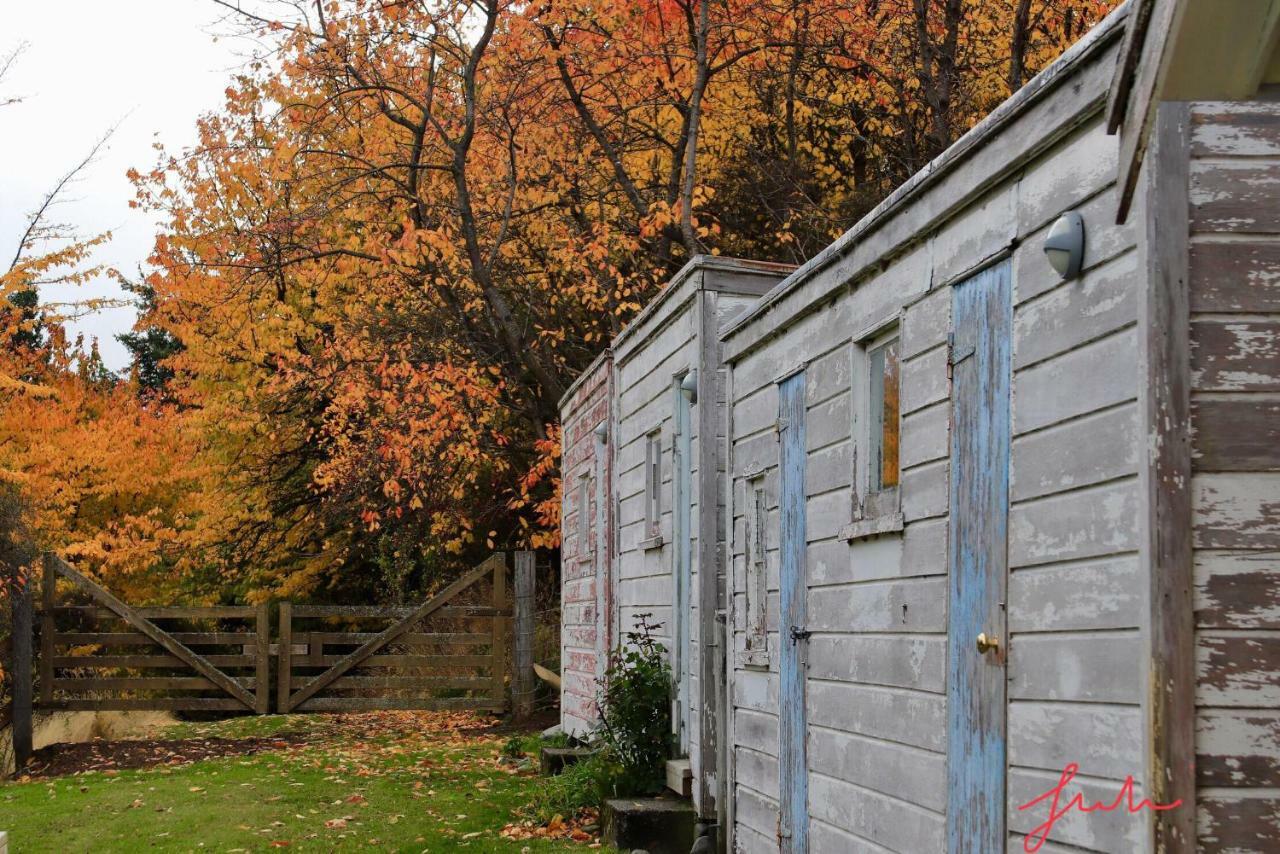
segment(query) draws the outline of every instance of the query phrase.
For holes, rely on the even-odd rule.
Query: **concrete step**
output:
[[[667,760],[665,767],[667,788],[681,797],[690,798],[692,794],[692,777],[690,761],[686,759]]]
[[[540,765],[541,773],[545,776],[559,775],[565,768],[578,762],[590,756],[593,752],[590,748],[582,747],[543,747],[540,751]]]
[[[603,843],[624,851],[641,849],[651,854],[689,854],[695,840],[695,813],[690,801],[668,797],[622,798],[605,800],[602,817]]]

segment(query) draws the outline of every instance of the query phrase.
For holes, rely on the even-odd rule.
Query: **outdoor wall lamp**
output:
[[[596,439],[601,443],[607,443],[608,437],[608,426],[607,422],[602,422],[595,427],[593,432]]]
[[[1084,247],[1084,227],[1082,215],[1075,211],[1071,211],[1064,214],[1053,223],[1044,241],[1043,249],[1050,265],[1065,281],[1074,278],[1079,274],[1082,267]]]
[[[691,404],[696,404],[698,399],[698,373],[697,369],[692,369],[685,375],[680,384],[680,392],[688,399]]]

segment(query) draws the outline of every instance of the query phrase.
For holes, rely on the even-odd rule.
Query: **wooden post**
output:
[[[513,695],[513,708],[515,720],[522,721],[529,718],[533,711],[534,687],[533,655],[535,594],[535,554],[531,551],[517,551],[515,555],[514,602],[514,626]]]
[[[32,599],[29,581],[21,576],[18,568],[14,566],[11,577],[13,682],[12,687],[12,722],[11,727],[15,766],[15,776],[19,776],[31,757],[33,744],[32,695],[32,640],[33,628]]]
[[[1153,155],[1147,159],[1151,183],[1147,190],[1146,228],[1139,241],[1147,262],[1146,286],[1139,316],[1139,340],[1144,348],[1146,378],[1140,385],[1139,405],[1145,437],[1140,482],[1146,500],[1139,549],[1148,574],[1149,640],[1147,723],[1147,790],[1155,803],[1183,803],[1177,810],[1150,810],[1151,850],[1175,854],[1196,851],[1196,675],[1191,480],[1191,355],[1188,277],[1190,106],[1182,102],[1159,105]]]
[[[290,712],[292,653],[292,604],[288,601],[282,601],[279,608],[279,634],[277,652],[278,684],[277,711],[282,714]]]
[[[490,697],[495,704],[503,704],[505,700],[505,683],[507,656],[507,622],[509,618],[505,613],[507,606],[506,581],[506,560],[494,561],[492,576],[492,606],[498,612],[493,618],[491,655],[493,664]]]
[[[56,568],[51,556],[45,555],[42,561],[43,574],[42,581],[42,599],[40,641],[40,704],[46,708],[52,704],[54,698],[53,685],[54,673],[53,660],[55,653],[55,639],[56,627],[54,611],[56,604]]]
[[[256,643],[255,656],[256,669],[255,698],[255,714],[268,714],[270,701],[270,626],[268,604],[262,603],[257,608],[256,614],[255,639]]]

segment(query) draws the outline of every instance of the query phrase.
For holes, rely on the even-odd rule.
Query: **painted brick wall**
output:
[[[610,502],[602,488],[610,482],[610,444],[600,444],[594,433],[598,425],[609,422],[612,360],[607,352],[589,367],[562,406],[562,535],[561,724],[568,733],[579,736],[591,730],[598,719],[595,702],[598,679],[602,673],[610,643],[612,601],[609,578],[612,536]],[[585,530],[580,524],[581,500],[579,488],[585,482],[587,490]]]

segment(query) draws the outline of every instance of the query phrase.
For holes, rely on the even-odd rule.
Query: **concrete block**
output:
[[[545,747],[540,750],[540,763],[541,773],[545,776],[551,776],[561,774],[565,768],[578,762],[590,756],[594,752],[589,748],[567,748]]]
[[[696,815],[690,802],[671,798],[621,798],[606,800],[602,817],[604,843],[624,851],[642,849],[653,854],[688,854],[694,843]]]
[[[692,775],[690,761],[686,759],[667,760],[665,767],[667,788],[681,797],[688,798],[692,796]]]

